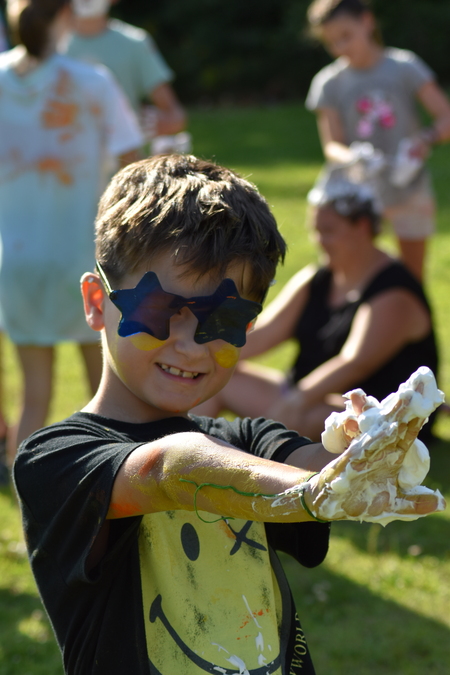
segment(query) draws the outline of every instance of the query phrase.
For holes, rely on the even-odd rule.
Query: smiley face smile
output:
[[[162,606],[162,596],[158,595],[154,600],[151,606],[149,616],[150,622],[154,623],[159,619],[162,623],[169,634],[183,653],[198,667],[205,672],[214,675],[269,675],[275,672],[280,666],[281,662],[280,655],[271,662],[255,669],[248,670],[241,667],[237,670],[232,670],[221,667],[210,662],[202,658],[186,645],[171,625],[164,613]],[[150,661],[150,669],[151,675],[161,675],[161,674]],[[240,660],[238,657],[231,657],[229,660],[237,665]]]

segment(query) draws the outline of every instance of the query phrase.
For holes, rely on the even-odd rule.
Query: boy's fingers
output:
[[[350,393],[350,398],[354,412],[358,415],[363,411],[366,401],[366,396],[360,393],[360,391],[355,391]]]
[[[345,519],[372,522],[382,522],[387,520],[408,520],[445,510],[447,504],[439,491],[433,491],[422,487],[420,491],[406,493],[398,490],[397,496],[393,498],[388,489],[383,490],[368,499],[368,495],[363,493],[351,494],[343,500],[334,504],[334,508],[330,512],[329,508],[321,509],[324,500],[322,495],[311,504],[311,510],[320,518],[331,520],[338,520]]]
[[[409,514],[426,515],[438,511],[443,511],[446,507],[446,503],[439,491],[435,492],[427,489],[426,493],[424,487],[424,491],[418,494],[410,493],[402,493],[398,501],[399,505],[398,514]]]

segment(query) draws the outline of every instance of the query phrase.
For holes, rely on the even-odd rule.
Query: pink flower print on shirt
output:
[[[389,103],[381,103],[379,107],[379,115],[380,125],[384,128],[391,128],[395,126],[396,120],[392,107]]]
[[[357,125],[356,133],[359,138],[366,139],[370,138],[375,132],[377,126],[383,129],[389,129],[394,127],[396,123],[396,116],[392,104],[386,100],[382,92],[374,92],[357,100],[356,104],[356,108],[360,115]]]
[[[374,124],[368,118],[364,118],[359,121],[357,127],[357,134],[359,138],[363,138],[365,139],[369,138],[373,135],[374,131]]]
[[[358,100],[356,104],[356,105],[358,112],[359,112],[363,114],[367,114],[372,110],[373,106],[372,100],[368,97],[362,97],[364,98]]]

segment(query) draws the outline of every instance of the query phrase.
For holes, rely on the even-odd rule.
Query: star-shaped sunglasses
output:
[[[233,280],[228,278],[223,280],[212,295],[187,298],[163,291],[156,273],[150,271],[145,274],[134,289],[113,290],[100,264],[96,262],[96,267],[110,299],[122,314],[118,328],[118,336],[125,337],[144,332],[160,340],[166,340],[170,333],[170,319],[184,307],[188,307],[198,320],[198,324],[194,337],[195,342],[202,344],[218,339],[223,340],[237,347],[241,347],[245,344],[247,330],[262,309],[262,304],[241,298]]]

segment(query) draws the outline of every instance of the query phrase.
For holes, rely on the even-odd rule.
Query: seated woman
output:
[[[340,181],[310,192],[313,235],[323,254],[324,265],[320,267],[309,266],[294,275],[258,319],[255,330],[250,334],[240,357],[245,359],[259,355],[292,337],[298,341],[300,349],[289,374],[245,360],[240,362],[230,383],[212,399],[197,408],[202,414],[216,416],[225,409],[243,417],[263,416],[278,420],[314,440],[319,440],[327,416],[334,410],[343,409],[342,393],[358,387],[380,400],[392,392],[422,364],[437,372],[437,353],[430,308],[421,285],[401,263],[374,245],[373,241],[379,229],[381,217],[375,198],[367,186]],[[425,434],[430,435],[430,424],[424,427]]]

